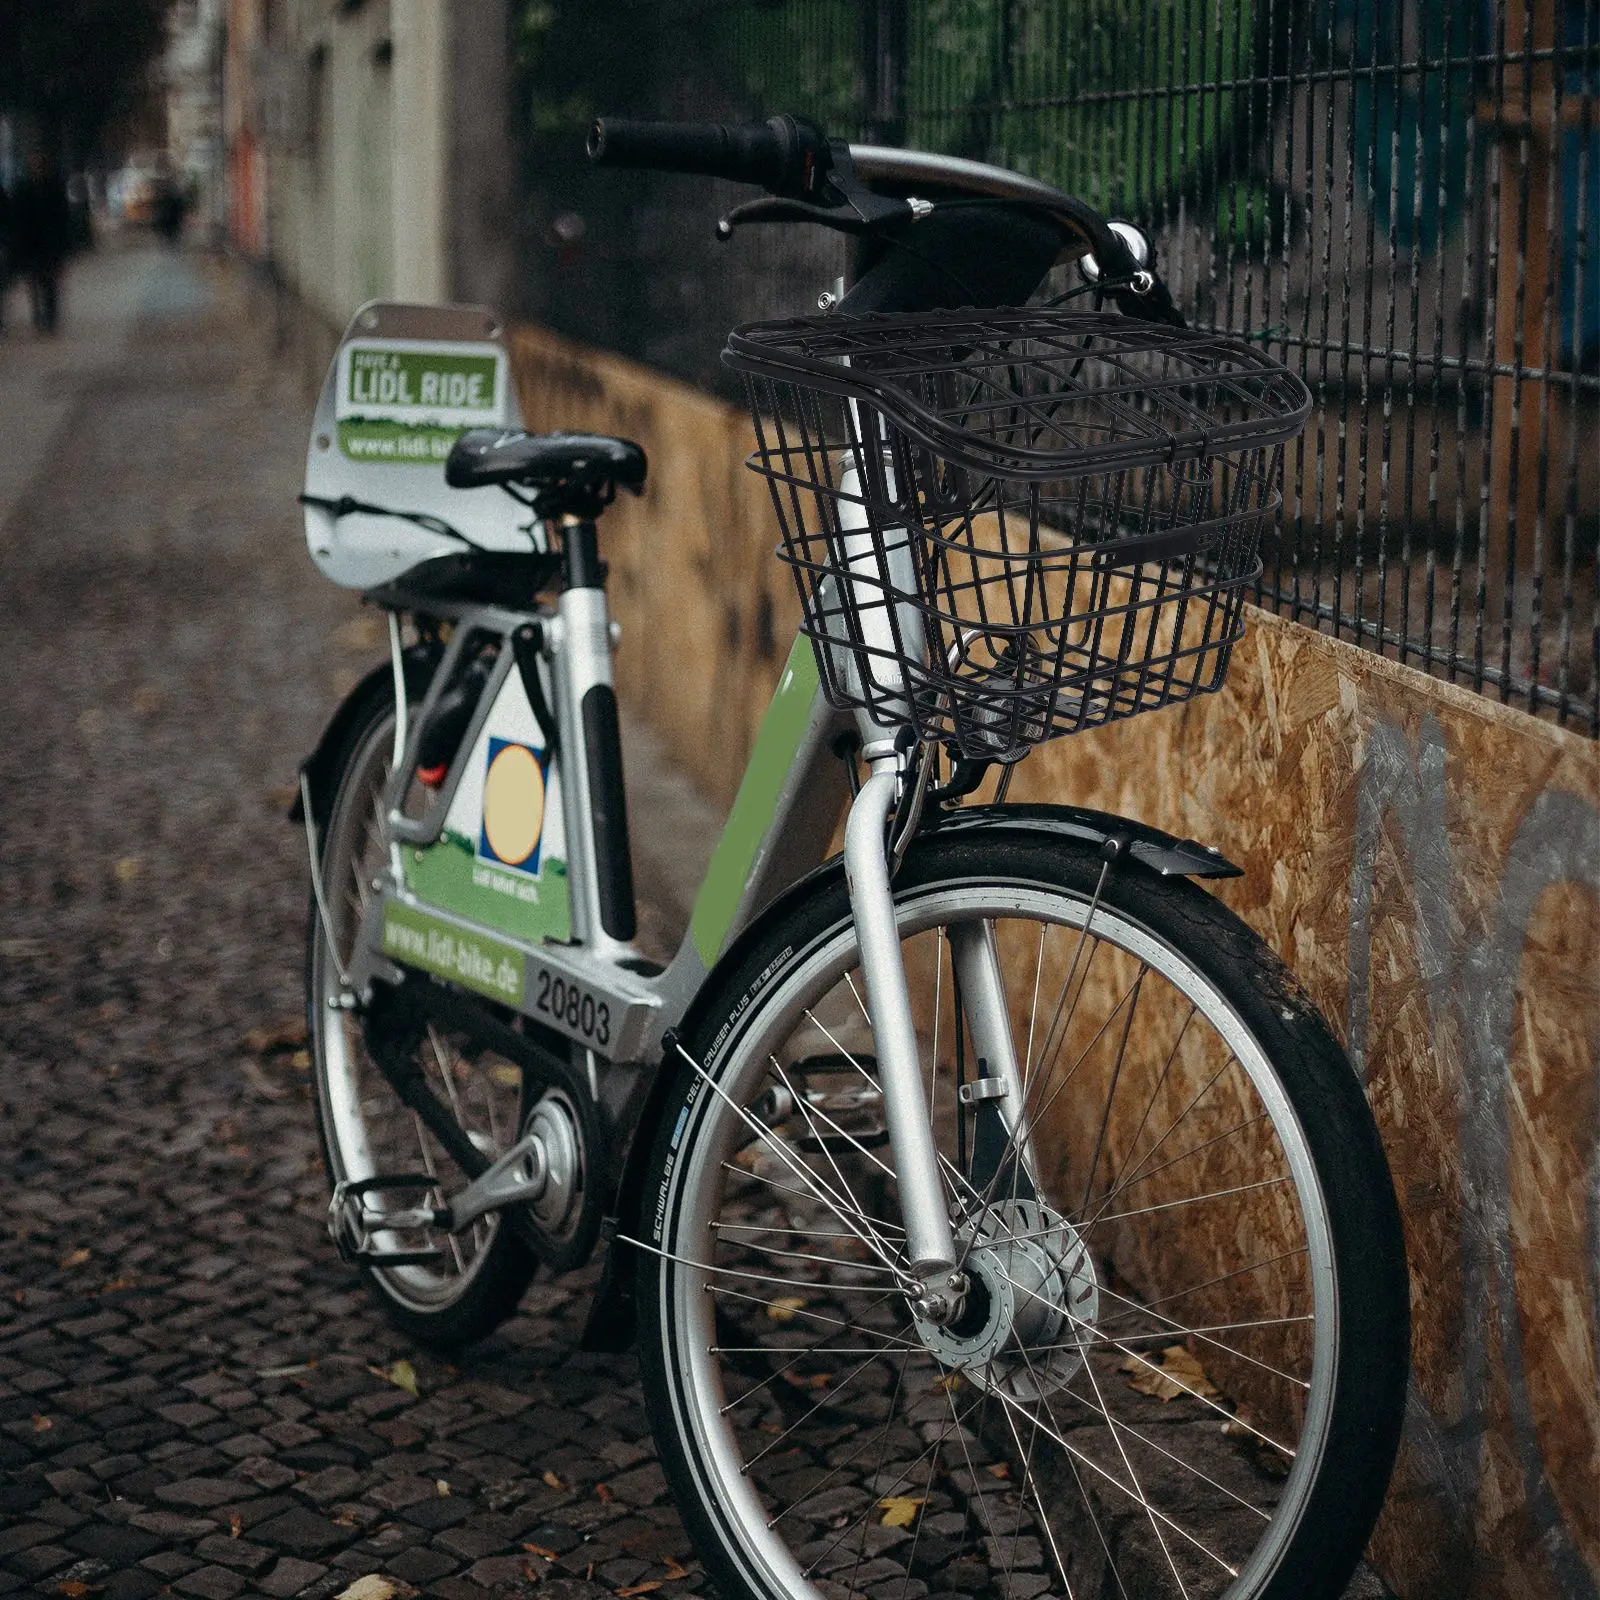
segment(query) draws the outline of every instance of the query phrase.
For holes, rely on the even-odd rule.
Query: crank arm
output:
[[[547,1183],[544,1142],[539,1134],[530,1134],[519,1141],[446,1202],[449,1232],[459,1233],[486,1214],[510,1205],[541,1198]]]

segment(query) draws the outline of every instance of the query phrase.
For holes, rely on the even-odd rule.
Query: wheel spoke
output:
[[[825,1206],[848,1228],[855,1232],[884,1263],[909,1283],[909,1275],[892,1260],[882,1242],[871,1228],[858,1229],[853,1226],[852,1217],[841,1200],[827,1191],[827,1187],[810,1168],[793,1156],[781,1142],[773,1138],[769,1129],[743,1107],[731,1102],[726,1093],[680,1045],[677,1052],[697,1075],[784,1164],[805,1185],[812,1198]],[[855,1213],[865,1222],[864,1212]]]
[[[1293,1181],[1289,1173],[1276,1178],[1267,1179],[1170,1201],[1157,1203],[1133,1210],[1099,1216],[1095,1225],[1125,1220],[1135,1217],[1173,1210],[1218,1199],[1228,1198],[1249,1192],[1276,1187]]]

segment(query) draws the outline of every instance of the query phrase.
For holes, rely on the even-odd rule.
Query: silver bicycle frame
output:
[[[563,596],[554,613],[530,613],[493,606],[447,605],[396,586],[383,597],[394,610],[415,609],[451,622],[452,634],[419,709],[407,714],[399,624],[389,629],[397,692],[396,761],[385,799],[392,869],[369,905],[346,976],[356,995],[377,979],[397,981],[403,971],[382,952],[386,911],[397,903],[437,928],[441,937],[517,948],[522,984],[512,1006],[587,1048],[603,1063],[652,1063],[661,1057],[664,1036],[683,1016],[721,952],[776,895],[823,860],[847,799],[846,774],[834,746],[855,724],[823,699],[809,640],[796,639],[680,948],[667,968],[653,976],[643,971],[633,945],[603,935],[594,898],[595,842],[584,774],[581,704],[589,688],[610,681],[609,618],[602,590],[585,590]],[[471,637],[499,638],[502,648],[460,746],[470,750],[514,664],[510,636],[532,620],[543,629],[563,763],[573,912],[572,942],[521,943],[419,899],[406,888],[398,852],[437,841],[465,762],[458,761],[421,818],[403,815],[420,738]],[[887,841],[889,817],[903,798],[906,762],[881,726],[862,720],[871,774],[850,809],[844,852],[884,1101],[914,1273],[927,1284],[923,1313],[935,1316],[953,1300],[947,1281],[957,1256],[926,1105],[918,1043],[896,929]],[[991,929],[977,927],[951,939],[976,1047],[1008,1089],[1003,1114],[1023,1103]],[[538,1008],[536,994],[558,980],[594,1002],[576,1021]],[[604,1014],[610,1021],[604,1040],[582,1025],[582,1016]]]

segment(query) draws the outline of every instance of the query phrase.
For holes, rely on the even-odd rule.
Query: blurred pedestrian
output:
[[[35,329],[43,334],[55,332],[59,315],[59,289],[63,265],[72,248],[72,226],[65,186],[51,158],[38,151],[30,158],[27,175],[17,186],[11,205],[11,233],[14,270],[28,282]]]
[[[180,241],[187,207],[187,197],[177,177],[169,171],[164,171],[157,180],[153,211],[153,220],[156,230],[169,245],[175,245]]]

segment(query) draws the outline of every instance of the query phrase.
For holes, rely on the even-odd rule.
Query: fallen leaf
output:
[[[689,1576],[689,1569],[670,1556],[664,1556],[663,1560],[667,1581],[675,1581],[683,1579]]]
[[[947,1373],[932,1384],[932,1388],[949,1393],[957,1392],[962,1386],[963,1381],[960,1373],[952,1371]]]
[[[61,1259],[59,1265],[61,1269],[68,1270],[83,1265],[91,1259],[92,1251],[87,1247],[79,1247],[69,1253]]]
[[[522,1080],[521,1070],[517,1067],[506,1063],[496,1063],[489,1068],[488,1075],[493,1082],[501,1087],[519,1088]]]
[[[563,1490],[568,1487],[553,1470],[545,1470],[541,1475],[541,1479],[550,1488],[556,1490]]]
[[[629,1600],[633,1597],[651,1593],[664,1587],[661,1580],[648,1580],[636,1584],[618,1589],[616,1593],[620,1600]]]
[[[230,1537],[236,1539],[241,1537],[243,1524],[240,1514],[232,1514],[229,1519]]]
[[[78,1580],[66,1580],[56,1585],[54,1592],[71,1597],[74,1599],[91,1593],[91,1585]]]
[[[307,1043],[307,1029],[304,1020],[299,1018],[290,1018],[275,1024],[250,1029],[244,1037],[245,1048],[253,1054],[264,1055],[299,1048]]]
[[[781,1375],[790,1386],[802,1389],[819,1390],[827,1387],[832,1380],[832,1374],[822,1373],[805,1375],[786,1371]]]
[[[395,1600],[399,1597],[413,1595],[417,1592],[409,1586],[390,1578],[375,1574],[368,1574],[357,1579],[338,1594],[335,1600]]]
[[[290,1067],[298,1071],[308,1070],[311,1064],[311,1059],[309,1051],[301,1049],[293,1051],[289,1058]]]
[[[804,1299],[792,1296],[779,1298],[769,1303],[766,1309],[767,1318],[776,1323],[786,1323],[794,1320],[796,1312],[803,1308],[806,1303]]]
[[[890,1496],[879,1501],[878,1505],[883,1514],[880,1520],[882,1526],[894,1528],[909,1528],[914,1524],[920,1507],[926,1503],[924,1497]]]
[[[604,1504],[612,1504],[614,1497],[608,1485],[603,1482],[597,1482],[594,1487],[595,1496]]]
[[[113,866],[114,875],[118,882],[125,885],[130,884],[139,876],[142,869],[142,859],[137,856],[127,856],[118,859]]]
[[[246,1056],[243,1061],[244,1073],[252,1088],[261,1098],[274,1102],[281,1101],[287,1097],[287,1091],[267,1078],[255,1060]]]
[[[592,1581],[594,1571],[595,1563],[591,1561],[587,1564],[585,1572],[585,1581]]]
[[[33,1431],[37,1433],[49,1431],[53,1428],[53,1421],[49,1416],[42,1414],[33,1414],[32,1419]]]
[[[276,1378],[287,1377],[312,1370],[317,1363],[313,1360],[303,1362],[272,1367],[256,1370],[256,1376],[264,1378]]]
[[[419,1395],[417,1380],[414,1368],[408,1360],[402,1358],[395,1361],[388,1367],[369,1366],[368,1370],[378,1377],[400,1388],[415,1398]]]
[[[530,1563],[524,1561],[519,1564],[522,1576],[531,1583],[538,1583],[541,1579],[541,1574],[534,1569]]]
[[[990,1464],[986,1469],[990,1475],[999,1480],[1005,1481],[1009,1478],[1009,1465],[1002,1462]]]
[[[136,1286],[137,1282],[136,1278],[130,1276],[113,1279],[103,1286],[99,1293],[103,1295],[119,1292]]]
[[[759,1431],[767,1434],[776,1436],[781,1434],[783,1430],[779,1424],[768,1422],[763,1422],[758,1425]]]
[[[522,1549],[527,1552],[547,1561],[553,1562],[559,1559],[556,1552],[533,1542],[523,1542]]]
[[[435,1480],[435,1489],[438,1497],[450,1497],[451,1493],[450,1485],[447,1480],[441,1479]]]
[[[1182,1396],[1213,1398],[1221,1393],[1210,1381],[1200,1363],[1183,1345],[1175,1344],[1162,1349],[1159,1362],[1132,1355],[1126,1358],[1117,1370],[1128,1375],[1128,1387],[1165,1402]]]
[[[1223,1422],[1220,1431],[1227,1437],[1239,1439],[1253,1439],[1258,1437],[1256,1420],[1253,1410],[1246,1402],[1236,1406],[1234,1416]]]

